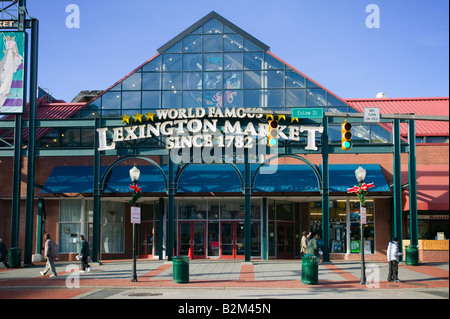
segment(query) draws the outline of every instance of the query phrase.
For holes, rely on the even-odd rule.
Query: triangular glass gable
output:
[[[257,107],[275,110],[288,110],[293,107],[323,107],[329,112],[358,112],[345,102],[269,52],[269,47],[216,13],[212,12],[158,49],[159,54],[120,81],[91,103],[90,109],[86,112],[86,116],[93,116],[92,108],[98,109],[100,117],[116,117],[120,115],[146,114],[151,110],[163,108],[228,107]]]

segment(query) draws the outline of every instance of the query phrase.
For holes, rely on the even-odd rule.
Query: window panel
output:
[[[257,46],[250,41],[246,39],[244,39],[244,50],[247,51],[262,51],[262,49]]]
[[[261,82],[261,71],[245,71],[244,74],[244,88],[247,89],[256,88],[260,88],[262,87]]]
[[[222,33],[223,27],[223,26],[220,22],[215,19],[211,19],[203,25],[203,32],[206,34],[211,34]]]
[[[181,55],[182,54],[164,54],[163,57],[163,71],[182,71]]]
[[[160,90],[161,88],[161,73],[143,73],[142,76],[142,89],[145,90]]]
[[[221,35],[204,35],[203,38],[203,51],[206,52],[219,52],[223,51],[223,36]]]
[[[206,89],[221,89],[222,87],[222,72],[204,72],[203,75],[203,88]]]
[[[202,92],[200,91],[183,91],[183,108],[188,108],[201,107],[202,105]]]
[[[330,106],[348,106],[344,102],[339,99],[331,94],[328,94],[327,99],[327,105]]]
[[[164,52],[168,53],[181,53],[182,51],[182,45],[181,41],[180,41],[176,43],[169,48]]]
[[[102,110],[105,109],[119,109],[120,107],[121,96],[121,92],[106,92],[102,97]]]
[[[189,35],[191,36],[186,36],[183,40],[183,52],[187,53],[194,52],[201,52],[202,50],[202,39],[201,35]]]
[[[325,106],[326,104],[326,91],[322,89],[307,89],[307,98],[306,105],[309,106]]]
[[[263,92],[262,90],[244,90],[244,103],[245,107],[263,107],[263,101],[264,97]]]
[[[227,70],[242,70],[243,68],[243,54],[241,53],[225,53],[224,56],[224,69]]]
[[[161,55],[159,55],[149,62],[144,66],[143,65],[142,71],[146,71],[144,72],[151,71],[161,71]]]
[[[304,88],[305,86],[305,79],[303,76],[296,72],[292,70],[287,70],[285,75],[286,83],[286,88]]]
[[[202,69],[202,55],[200,54],[184,54],[183,57],[183,70],[186,71],[201,71]]]
[[[243,91],[241,90],[224,90],[223,106],[226,107],[243,107]]]
[[[319,86],[309,79],[305,79],[307,80],[306,83],[306,87],[309,88],[319,88]]]
[[[271,55],[267,53],[265,53],[265,65],[267,69],[284,69],[284,63],[283,63]]]
[[[141,106],[141,92],[123,92],[122,95],[122,109],[139,109]]]
[[[290,107],[293,106],[305,106],[306,102],[305,97],[305,90],[303,89],[286,89],[286,106]]]
[[[263,56],[263,52],[259,52],[255,53],[244,53],[244,69],[247,70],[258,70],[262,69]]]
[[[267,87],[270,88],[283,88],[284,86],[285,79],[284,77],[284,73],[282,70],[278,70],[276,71],[266,71],[267,77]]]
[[[122,90],[140,90],[141,88],[141,73],[135,73],[133,74],[132,74],[122,82]]]
[[[61,138],[62,146],[65,147],[69,147],[80,146],[81,142],[80,137],[81,139],[81,129],[79,128],[70,128],[68,129],[60,130],[61,134]]]
[[[198,90],[202,89],[202,73],[200,72],[187,72],[183,73],[183,89],[192,90]]]
[[[203,106],[206,107],[222,107],[223,105],[223,94],[221,90],[216,90],[206,91],[207,90],[203,91]]]
[[[143,112],[156,108],[160,108],[161,105],[160,100],[160,95],[161,95],[160,91],[145,91],[143,92],[142,93],[142,104]]]
[[[178,73],[163,73],[163,89],[166,90],[178,90],[182,88],[182,78],[181,73],[176,72]]]
[[[229,35],[224,35],[224,51],[243,51],[243,37],[237,34],[227,34]]]
[[[223,77],[224,75],[224,89],[238,89],[242,88],[243,80],[242,82],[243,72],[241,71],[235,71],[233,72],[224,72]]]
[[[284,90],[280,89],[276,90],[267,90],[267,107],[283,107],[285,106],[284,99]]]
[[[181,91],[164,91],[162,95],[162,108],[178,108],[182,107],[181,104]]]
[[[211,71],[222,70],[222,65],[223,59],[222,54],[204,54],[203,59],[203,71]]]

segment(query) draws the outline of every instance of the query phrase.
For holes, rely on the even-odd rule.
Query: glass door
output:
[[[231,259],[242,258],[245,256],[244,233],[244,222],[232,221],[222,221],[221,224],[221,257]]]
[[[194,222],[188,221],[190,222],[179,222],[179,255],[183,255],[185,256],[189,255],[189,249],[191,250],[192,258],[206,258],[206,222]]]
[[[277,232],[276,236],[277,242],[276,247],[277,245],[277,258],[294,258],[294,253],[295,251],[294,247],[295,239],[294,228],[294,224],[290,222],[277,222]]]
[[[144,258],[149,258],[153,256],[153,222],[144,222],[137,226],[139,226],[139,236],[138,234],[139,242],[139,257]]]

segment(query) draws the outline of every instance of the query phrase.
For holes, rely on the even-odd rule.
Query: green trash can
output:
[[[414,266],[418,265],[419,259],[418,248],[419,247],[414,245],[410,245],[405,247],[406,253],[405,264]]]
[[[314,285],[318,284],[318,267],[319,263],[317,257],[313,255],[304,255],[302,259],[302,270],[301,275],[302,277],[301,281],[306,284],[309,284]]]
[[[21,264],[21,249],[16,247],[14,247],[9,249],[9,260],[8,260],[10,267],[15,268],[20,268]]]
[[[189,256],[175,256],[177,257],[173,257],[173,281],[177,283],[185,283],[189,282]]]

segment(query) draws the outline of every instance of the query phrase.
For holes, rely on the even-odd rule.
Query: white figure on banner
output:
[[[3,40],[5,49],[3,51],[3,57],[0,62],[0,111],[7,98],[10,93],[11,88],[14,74],[22,63],[24,58],[19,54],[15,37],[13,37],[6,35]]]

